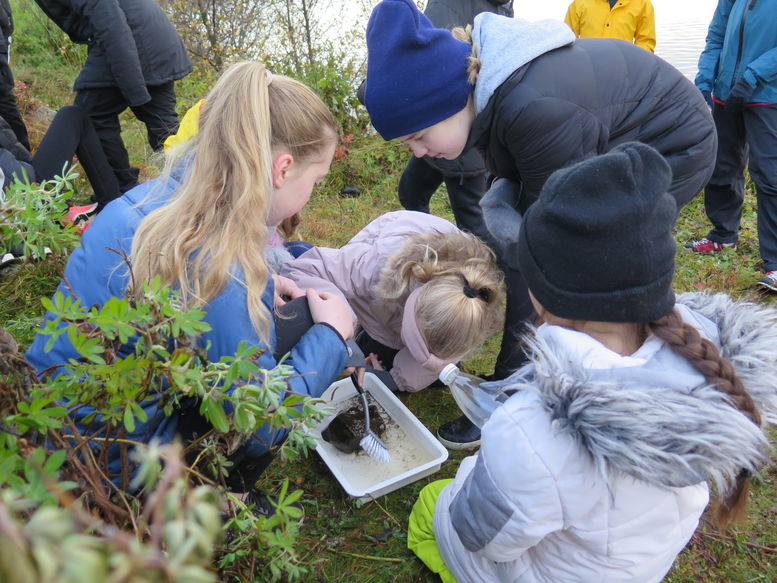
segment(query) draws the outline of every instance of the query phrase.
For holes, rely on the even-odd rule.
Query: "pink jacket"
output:
[[[423,344],[420,338],[402,338],[402,320],[406,296],[398,302],[386,302],[372,295],[383,267],[391,255],[398,250],[410,235],[432,231],[446,233],[458,229],[451,222],[436,216],[419,212],[402,210],[387,213],[373,220],[340,249],[315,247],[294,260],[283,264],[281,274],[295,281],[302,289],[313,288],[320,292],[327,291],[340,295],[349,303],[360,324],[371,337],[385,345],[399,350],[390,373],[400,390],[417,391],[426,387],[436,379],[439,372],[436,367],[424,366],[416,351],[411,352],[406,344]]]

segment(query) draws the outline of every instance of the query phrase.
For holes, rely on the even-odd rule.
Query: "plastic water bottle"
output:
[[[495,382],[488,382],[476,376],[462,372],[455,364],[447,364],[439,374],[439,380],[449,387],[456,402],[463,413],[480,429],[490,417],[493,412],[509,398]]]

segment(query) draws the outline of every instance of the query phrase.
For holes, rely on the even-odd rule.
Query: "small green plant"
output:
[[[28,180],[14,180],[4,191],[0,191],[0,253],[10,252],[12,249],[21,250],[25,258],[45,256],[46,248],[56,254],[64,253],[74,246],[78,240],[77,229],[72,225],[64,225],[58,220],[66,214],[69,202],[73,195],[73,182],[78,176],[71,166],[63,168],[62,177],[32,185]]]
[[[193,487],[186,478],[186,470],[181,461],[180,447],[169,445],[162,447],[139,447],[136,456],[143,473],[155,475],[146,484],[150,493],[136,519],[148,536],[140,538],[133,532],[118,530],[88,512],[47,472],[40,474],[46,477],[46,487],[62,505],[36,503],[15,488],[7,488],[0,495],[0,580],[9,583],[46,583],[165,582],[210,583],[218,580],[211,567],[214,551],[223,537],[219,515],[219,495],[216,489],[206,486]],[[165,469],[162,473],[144,471],[149,467],[158,467],[163,460]]]
[[[299,579],[303,573],[295,546],[299,509],[292,506],[302,492],[288,492],[288,483],[281,487],[277,513],[271,518],[256,517],[237,496],[227,493],[224,478],[230,470],[228,456],[264,424],[289,433],[279,455],[294,460],[314,444],[304,427],[318,421],[325,413],[313,398],[291,393],[286,380],[293,370],[285,363],[267,371],[257,364],[259,348],[241,345],[236,354],[210,363],[206,346],[197,345],[197,337],[210,329],[199,309],[184,309],[177,294],[154,279],[137,299],[113,298],[100,307],[83,308],[77,300],[61,292],[42,302],[52,315],[41,331],[48,337],[48,347],[65,338],[80,356],[62,364],[61,370],[37,377],[6,333],[1,347],[0,418],[4,431],[0,443],[0,488],[11,493],[6,512],[22,513],[32,524],[39,512],[72,525],[72,533],[76,540],[93,529],[77,517],[98,515],[100,524],[134,532],[139,541],[150,540],[152,549],[163,549],[164,572],[176,581],[211,580],[204,576],[170,575],[185,562],[169,550],[175,547],[188,558],[192,543],[187,543],[193,518],[179,524],[172,518],[159,519],[160,535],[141,508],[163,497],[158,484],[161,475],[165,493],[176,488],[175,500],[189,492],[173,478],[163,479],[170,465],[181,466],[180,454],[175,462],[165,456],[164,467],[137,455],[150,448],[155,459],[162,456],[162,449],[152,443],[148,448],[131,438],[137,424],[146,422],[149,402],[169,416],[185,402],[199,402],[199,412],[214,428],[188,447],[195,452],[195,462],[177,472],[189,482],[214,488],[222,497],[205,496],[199,502],[210,500],[217,516],[209,524],[217,523],[223,508],[231,517],[225,527],[234,534],[218,549],[200,541],[199,554],[209,557],[215,553],[222,570],[241,574],[252,573],[265,579]],[[120,471],[110,468],[107,453],[112,446],[124,450]],[[25,581],[54,581],[42,575]],[[170,502],[165,502],[157,512],[168,513]],[[74,422],[78,410],[81,423]],[[205,509],[193,513],[200,518]],[[65,509],[73,515],[63,518]]]

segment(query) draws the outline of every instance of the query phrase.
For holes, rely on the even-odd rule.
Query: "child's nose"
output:
[[[411,144],[411,149],[415,157],[420,158],[427,154],[429,150],[425,147],[419,144]]]

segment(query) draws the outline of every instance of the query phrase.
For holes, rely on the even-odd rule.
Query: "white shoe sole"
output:
[[[447,440],[438,435],[435,435],[439,441],[448,449],[457,451],[462,450],[469,450],[478,448],[480,446],[481,440],[474,440],[476,441],[461,443],[463,442],[452,442]]]
[[[770,284],[763,281],[759,281],[756,285],[762,288],[777,292],[777,282],[773,284]]]
[[[12,253],[5,253],[0,260],[0,268],[1,268],[21,260],[22,258],[17,256]]]
[[[5,253],[0,259],[0,268],[25,260],[23,255],[16,255],[12,253]],[[44,256],[49,256],[52,252],[49,247],[44,247]],[[33,254],[32,259],[37,259],[39,258],[37,254]]]

